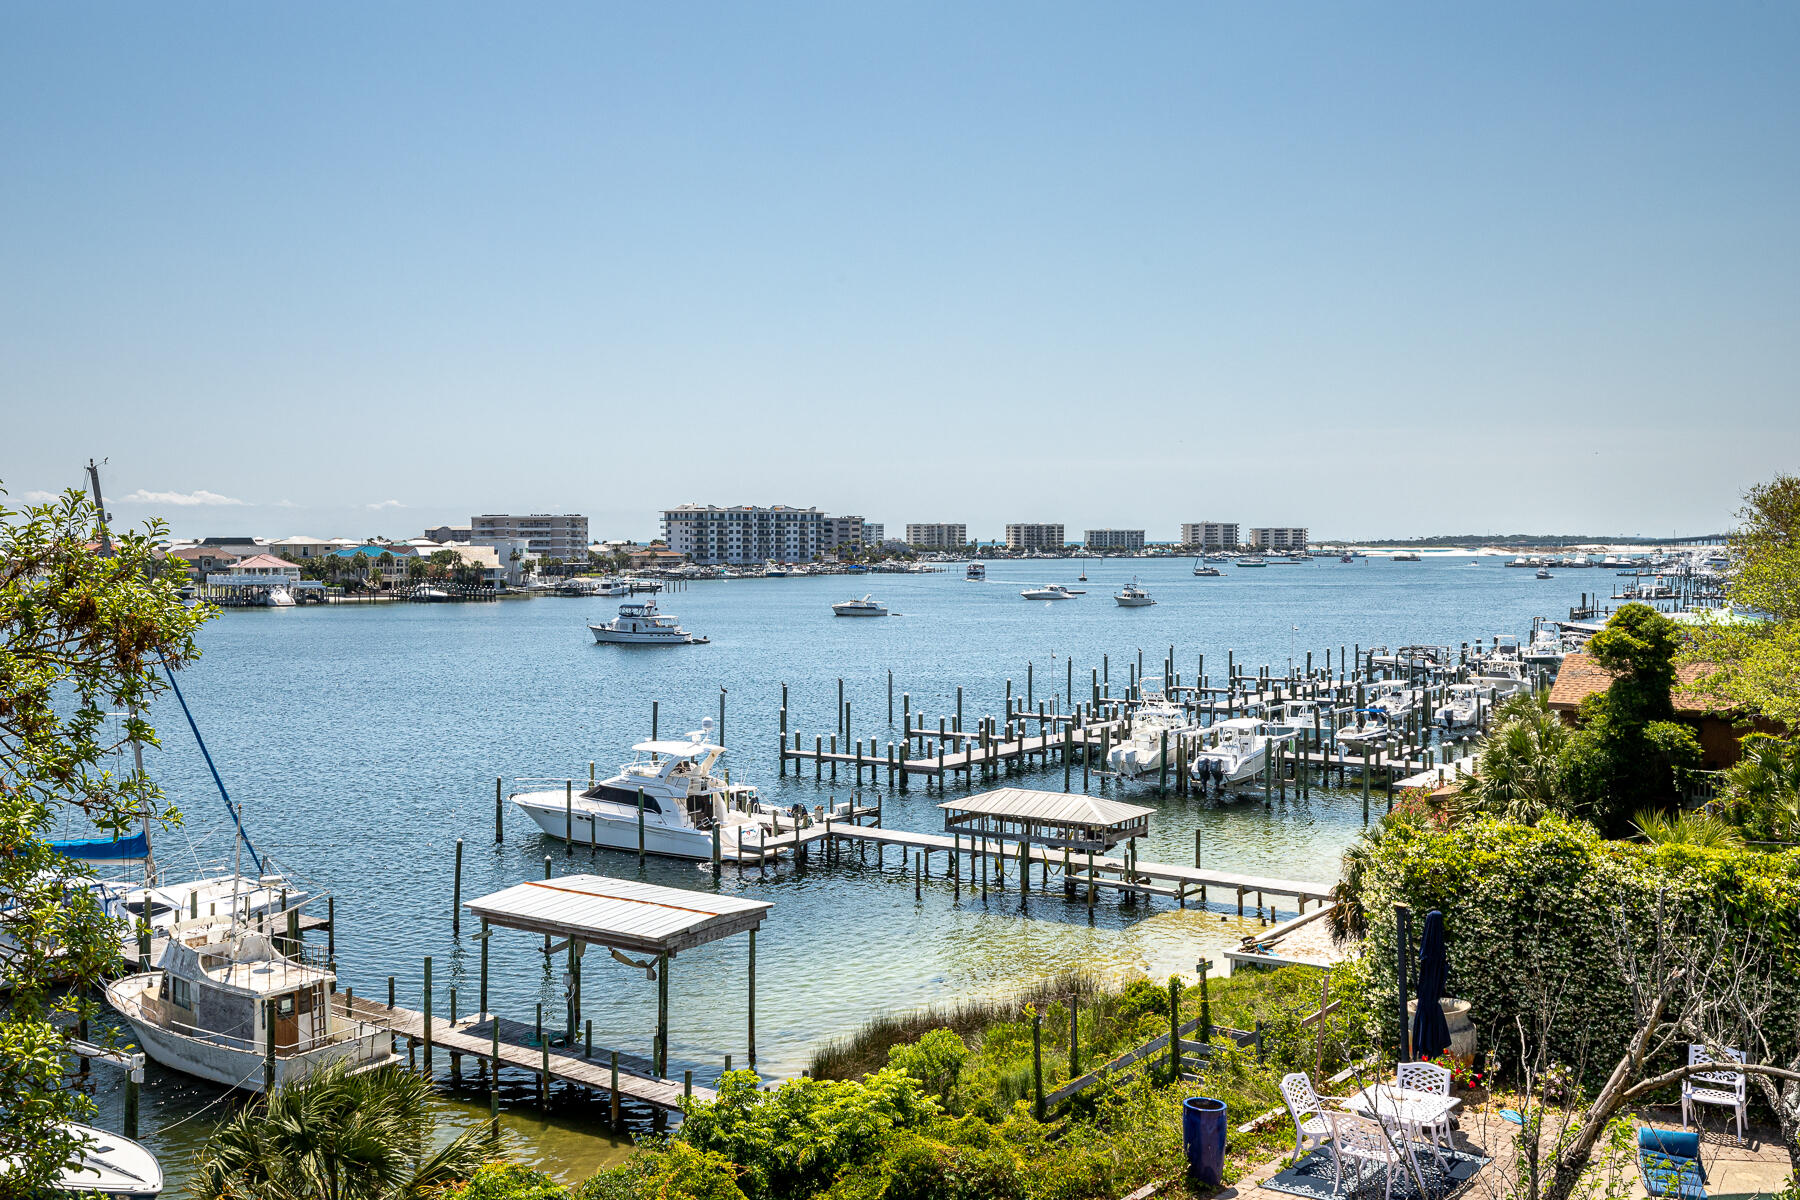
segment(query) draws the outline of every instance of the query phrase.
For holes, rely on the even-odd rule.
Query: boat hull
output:
[[[1156,605],[1156,600],[1147,597],[1137,598],[1128,598],[1114,597],[1119,607],[1144,607]]]
[[[686,633],[674,636],[646,634],[613,630],[589,625],[590,630],[593,634],[597,644],[654,645],[680,645],[703,644],[705,640]]]
[[[531,796],[516,796],[513,802],[531,818],[546,836],[579,845],[637,852],[639,845],[636,814],[618,816],[579,804],[571,810],[560,793],[542,793],[542,800]],[[647,854],[700,861],[712,860],[712,831],[670,826],[647,818],[644,823],[644,850]],[[720,858],[733,862],[739,860],[737,829],[743,828],[744,859],[755,861],[760,826],[734,825],[721,829]]]

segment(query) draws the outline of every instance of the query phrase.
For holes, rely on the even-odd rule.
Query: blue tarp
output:
[[[78,839],[50,842],[51,848],[68,858],[94,861],[105,860],[142,859],[148,856],[148,840],[145,834],[139,833],[130,837],[121,839],[103,838]]]

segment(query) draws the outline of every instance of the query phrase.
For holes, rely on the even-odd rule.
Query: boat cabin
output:
[[[225,925],[209,925],[164,943],[157,965],[161,978],[144,997],[144,1013],[159,1025],[181,1033],[261,1051],[267,1044],[271,1019],[277,1057],[304,1051],[329,1038],[329,1000],[334,974],[283,955],[266,934],[239,930],[235,935]]]

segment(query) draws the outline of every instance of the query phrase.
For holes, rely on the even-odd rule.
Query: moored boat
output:
[[[1135,576],[1131,582],[1123,587],[1115,596],[1116,603],[1122,607],[1142,607],[1155,605],[1156,601],[1150,596],[1148,592],[1138,585],[1137,579]]]
[[[1020,591],[1021,597],[1030,600],[1060,600],[1073,598],[1082,593],[1059,584],[1052,584]]]
[[[69,1122],[61,1126],[64,1132],[75,1135],[81,1142],[76,1161],[65,1167],[51,1186],[55,1191],[128,1200],[153,1200],[161,1194],[164,1184],[162,1167],[154,1154],[145,1146],[129,1138],[89,1125]]]
[[[853,600],[836,603],[831,606],[835,616],[844,617],[876,617],[888,615],[888,609],[881,603],[873,600],[871,595],[866,595],[859,600]]]
[[[681,628],[674,616],[659,613],[654,600],[621,604],[617,617],[603,625],[588,625],[597,644],[665,645],[705,644],[709,639],[691,634]]]

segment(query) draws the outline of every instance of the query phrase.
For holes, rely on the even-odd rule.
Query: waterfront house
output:
[[[1680,664],[1677,669],[1677,686],[1670,692],[1676,720],[1693,728],[1702,750],[1704,769],[1719,770],[1737,763],[1741,738],[1751,732],[1782,733],[1781,727],[1761,718],[1750,718],[1724,700],[1688,690],[1709,670],[1704,664]],[[1581,701],[1610,687],[1614,676],[1593,658],[1585,653],[1571,653],[1564,658],[1549,697],[1549,707],[1569,726],[1578,725]]]
[[[260,577],[283,578],[298,582],[301,574],[300,567],[294,563],[270,554],[258,554],[239,559],[228,566],[226,574],[233,577]]]

